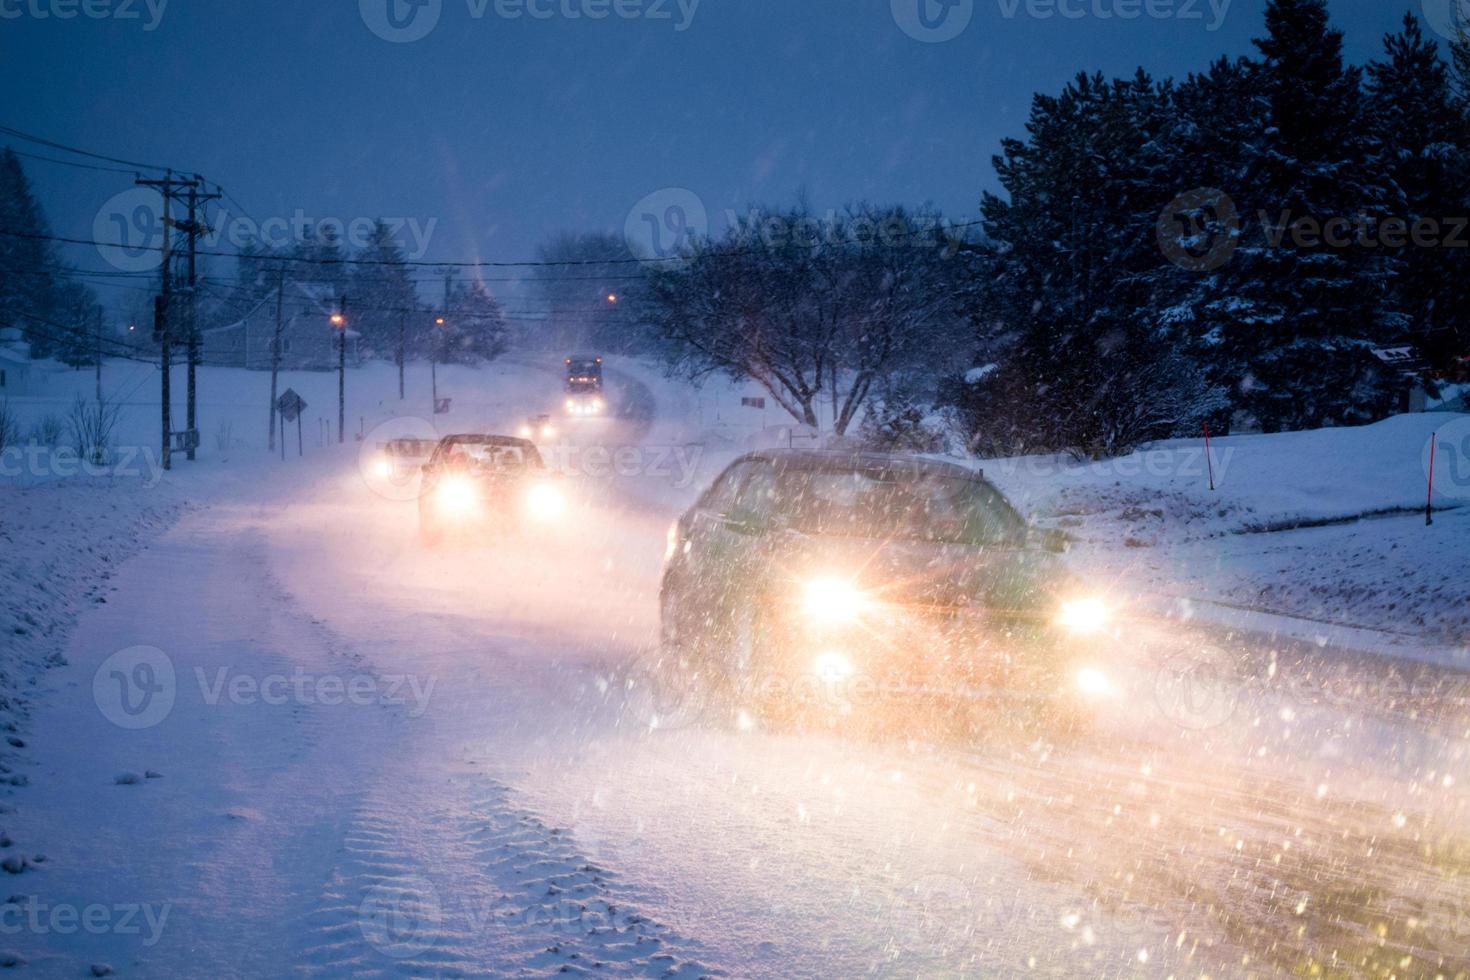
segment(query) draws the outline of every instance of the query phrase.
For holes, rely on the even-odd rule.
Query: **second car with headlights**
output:
[[[661,595],[665,668],[712,681],[738,708],[780,713],[781,704],[818,701],[848,712],[875,705],[1028,703],[1062,709],[1037,716],[1076,722],[1113,689],[1105,648],[1111,632],[1107,602],[1078,588],[1058,562],[1061,538],[1034,534],[1001,493],[979,473],[955,464],[903,456],[784,450],[752,454],[734,462],[671,529]]]
[[[448,436],[441,440],[424,469],[419,503],[420,536],[427,544],[436,544],[448,538],[467,539],[486,532],[504,533],[526,529],[546,529],[558,524],[567,505],[561,484],[547,469],[535,445],[527,440],[495,435],[465,434]]]

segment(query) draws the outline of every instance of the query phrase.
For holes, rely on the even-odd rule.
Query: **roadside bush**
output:
[[[120,408],[105,402],[93,402],[77,396],[68,418],[73,446],[79,457],[95,465],[106,465],[109,457],[113,431],[120,415]]]
[[[872,401],[859,425],[859,438],[864,449],[881,452],[939,453],[946,449],[945,433],[930,425],[928,409],[912,396],[902,392],[891,392],[881,399]]]
[[[0,452],[19,440],[18,423],[13,412],[9,406],[8,401],[0,401]]]
[[[30,442],[53,449],[61,443],[65,430],[65,426],[62,420],[54,414],[47,414],[38,422],[33,425],[30,432]]]

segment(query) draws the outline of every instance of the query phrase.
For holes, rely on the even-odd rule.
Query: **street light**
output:
[[[339,330],[339,423],[338,427],[339,443],[345,443],[345,359],[347,324],[347,319],[345,313],[347,306],[347,299],[344,295],[340,300],[338,311],[331,314],[330,321],[333,327]]]
[[[439,402],[437,394],[437,360],[443,340],[442,336],[436,332],[434,336],[431,348],[431,383],[432,411],[434,415],[438,414]],[[443,327],[447,319],[442,315],[435,318],[435,327]]]

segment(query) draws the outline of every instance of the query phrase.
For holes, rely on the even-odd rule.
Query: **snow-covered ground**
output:
[[[1398,630],[1402,654],[1453,652],[1464,631],[1431,608],[1466,588],[1451,566],[1470,541],[1461,512],[1399,517],[1277,533],[1239,533],[1306,518],[1338,518],[1423,502],[1419,448],[1433,422],[1409,417],[1366,430],[1218,440],[1216,493],[1182,463],[1103,472],[1045,461],[987,461],[985,468],[1027,511],[1076,535],[1075,568],[1139,607],[1116,649],[1118,694],[1090,740],[1054,746],[1000,733],[975,745],[732,730],[710,718],[652,728],[639,668],[656,635],[658,575],[667,524],[759,432],[733,385],[690,392],[642,364],[609,361],[617,418],[567,426],[547,451],[577,501],[559,532],[497,547],[420,548],[411,490],[377,481],[362,459],[380,434],[425,426],[427,371],[416,365],[404,405],[391,367],[373,366],[349,378],[349,414],[365,443],[317,445],[318,417],[335,417],[335,377],[299,374],[285,380],[309,401],[303,458],[265,454],[264,376],[206,369],[200,381],[205,446],[166,477],[54,476],[44,464],[5,484],[6,573],[31,583],[38,563],[51,562],[55,608],[7,589],[2,617],[41,607],[64,662],[37,673],[49,649],[6,645],[6,670],[36,693],[8,766],[30,784],[4,787],[7,857],[22,858],[0,917],[0,958],[45,976],[494,975],[764,976],[1454,974],[1468,963],[1470,730],[1463,674],[1374,656],[1306,620],[1153,615],[1152,597],[1226,601]],[[556,359],[528,356],[440,374],[455,407],[446,429],[508,428],[557,405]],[[157,410],[138,393],[119,432],[122,444],[150,445]],[[1445,574],[1431,599],[1403,584],[1407,567]],[[153,387],[145,367],[120,366],[108,384]],[[1314,593],[1320,582],[1371,590],[1351,601]],[[16,572],[11,541],[36,542],[31,566]],[[66,396],[24,412],[66,411]],[[121,565],[104,587],[92,569]]]
[[[1369,427],[1215,439],[1206,458],[1203,439],[1166,441],[1124,458],[1092,463],[1047,456],[987,461],[981,465],[1021,508],[1043,524],[1065,530],[1076,542],[1075,564],[1124,593],[1182,597],[1407,635],[1406,653],[1432,646],[1434,654],[1456,660],[1470,641],[1470,578],[1464,567],[1470,535],[1470,472],[1463,452],[1470,447],[1470,415],[1436,414],[1400,416]],[[1427,449],[1436,433],[1439,441],[1435,524],[1426,527]]]

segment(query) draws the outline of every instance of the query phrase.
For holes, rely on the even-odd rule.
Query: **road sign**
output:
[[[295,421],[308,405],[293,389],[289,389],[277,399],[277,410],[285,421]]]

